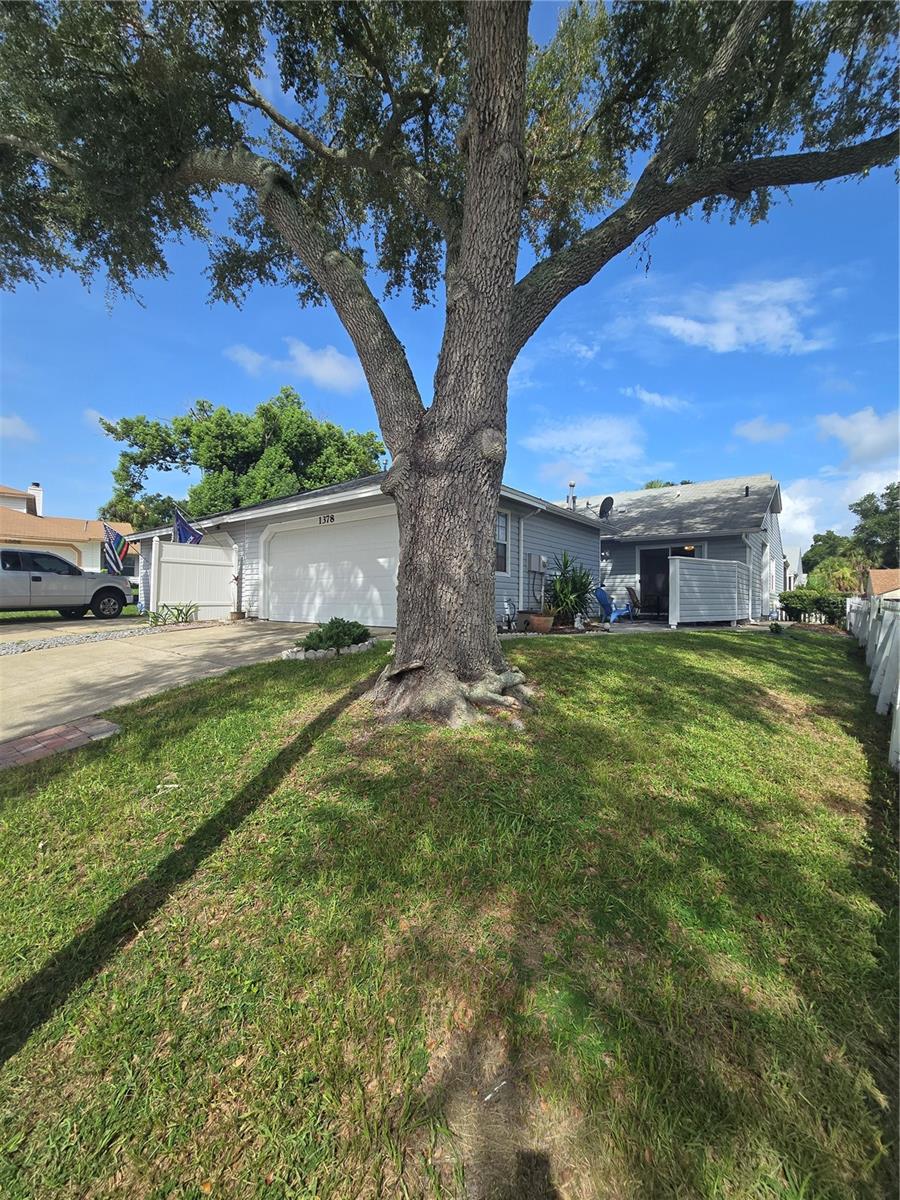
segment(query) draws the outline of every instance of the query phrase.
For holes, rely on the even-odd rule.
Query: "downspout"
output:
[[[517,611],[521,611],[524,603],[524,524],[525,520],[543,511],[541,508],[534,508],[531,512],[517,517],[518,541],[518,588]]]

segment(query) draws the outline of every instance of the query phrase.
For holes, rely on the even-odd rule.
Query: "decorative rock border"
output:
[[[364,642],[339,649],[332,647],[320,650],[311,649],[307,650],[301,647],[286,650],[281,653],[282,660],[322,660],[336,657],[339,655],[356,654],[374,647],[377,643],[377,639],[371,638]]]
[[[26,640],[12,640],[0,642],[0,656],[5,656],[78,644],[131,638],[137,636],[147,636],[200,628],[222,623],[215,621],[197,621],[186,623],[159,625],[140,624],[134,627],[105,630],[59,635],[43,638],[38,637]]]

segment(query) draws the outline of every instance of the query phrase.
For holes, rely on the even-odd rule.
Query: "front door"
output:
[[[660,617],[668,614],[669,580],[669,547],[640,549],[640,591],[641,613]]]

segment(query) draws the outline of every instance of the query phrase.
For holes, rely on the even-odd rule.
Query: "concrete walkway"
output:
[[[58,647],[0,658],[0,742],[89,717],[110,708],[243,665],[276,658],[312,627],[296,624],[253,621],[174,631],[168,634]]]

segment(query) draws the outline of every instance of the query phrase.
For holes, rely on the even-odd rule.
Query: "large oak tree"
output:
[[[104,272],[114,288],[129,289],[144,275],[166,273],[169,239],[190,235],[209,241],[213,296],[237,301],[257,281],[281,283],[301,303],[330,302],[352,339],[367,379],[393,464],[383,487],[396,501],[400,526],[398,630],[394,663],[376,694],[388,713],[430,712],[459,721],[480,704],[514,703],[523,679],[504,665],[494,619],[494,519],[506,449],[507,376],[516,356],[557,305],[661,221],[692,212],[762,221],[780,189],[865,173],[894,159],[896,148],[895,5],[879,3],[654,2],[570,7],[547,46],[529,45],[527,3],[245,3],[161,0],[157,3],[27,2],[4,4],[0,68],[0,274],[10,286],[51,271]],[[421,396],[402,347],[370,285],[374,268],[390,293],[407,287],[415,303],[441,303],[446,321],[431,396]],[[231,231],[222,235],[210,220],[210,203],[226,191],[234,204]],[[530,243],[537,262],[515,278],[522,240]],[[265,76],[274,61],[282,100]]]

